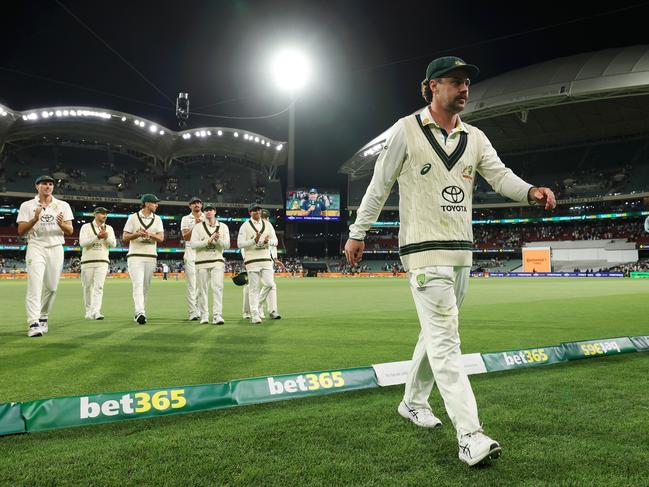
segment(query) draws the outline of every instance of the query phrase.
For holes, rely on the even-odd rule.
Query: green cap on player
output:
[[[195,196],[191,198],[189,202],[190,205],[194,203],[203,203],[203,202],[199,197]]]
[[[37,185],[41,183],[48,182],[56,183],[55,179],[48,175],[41,175],[35,180],[35,184]]]
[[[473,79],[477,77],[479,73],[479,68],[474,65],[468,64],[460,58],[453,56],[448,56],[444,57],[438,58],[429,63],[426,72],[426,81],[437,78],[439,78],[451,71],[455,69],[462,69],[467,72],[469,78]]]
[[[97,214],[100,213],[104,214],[108,214],[109,212],[106,208],[102,207],[97,207],[93,210],[93,214]]]
[[[207,202],[203,204],[203,211],[212,210],[216,210],[215,204]]]
[[[141,198],[141,203],[145,203],[150,202],[156,203],[160,201],[155,194],[143,194]]]
[[[258,209],[261,209],[261,207],[258,203],[254,202],[249,205],[248,210],[249,212],[254,211]]]

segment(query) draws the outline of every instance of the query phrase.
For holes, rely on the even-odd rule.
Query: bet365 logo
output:
[[[530,364],[547,362],[549,358],[545,350],[543,349],[530,349],[532,350],[527,350],[515,352],[503,352],[502,355],[506,364],[510,366]]]
[[[327,389],[343,387],[345,383],[341,370],[334,372],[326,372],[318,374],[307,374],[297,376],[293,379],[278,380],[270,377],[267,380],[269,391],[271,395],[300,392],[313,391],[320,389]]]
[[[159,411],[164,411],[170,409],[179,409],[184,407],[187,403],[184,393],[184,389],[178,389],[174,390],[163,390],[150,394],[146,392],[140,392],[132,394],[125,394],[118,400],[107,400],[100,403],[91,401],[89,397],[80,397],[80,419],[84,419],[95,418],[101,415],[106,416],[116,416],[122,414],[132,414],[145,413],[153,409]]]

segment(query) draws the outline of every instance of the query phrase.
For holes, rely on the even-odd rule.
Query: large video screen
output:
[[[334,221],[340,220],[340,193],[336,190],[330,190],[313,188],[299,188],[287,191],[286,198],[286,216],[288,220]]]

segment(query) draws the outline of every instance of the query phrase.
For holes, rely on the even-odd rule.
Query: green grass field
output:
[[[395,413],[404,386],[376,389],[225,410],[0,438],[0,485],[399,485],[649,485],[649,353],[628,355],[471,377],[485,431],[504,446],[501,459],[487,468],[470,469],[458,461],[455,434],[436,390],[430,402],[445,427],[433,431],[416,428]],[[0,403],[60,396],[217,382],[244,377],[359,366],[410,359],[419,328],[406,279],[277,279],[282,319],[254,327],[240,319],[241,291],[227,281],[224,300],[224,328],[186,321],[184,282],[154,280],[150,295],[147,326],[133,324],[130,281],[110,280],[106,285],[103,322],[83,321],[80,281],[62,281],[46,337],[27,339],[24,306],[25,281],[0,282],[1,310]],[[616,336],[649,334],[649,280],[580,280],[473,279],[460,315],[463,353],[495,351],[556,344],[565,341]]]

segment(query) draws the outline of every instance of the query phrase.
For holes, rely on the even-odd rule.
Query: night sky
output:
[[[476,2],[336,1],[97,1],[64,0],[47,2],[4,1],[0,37],[4,48],[0,61],[0,103],[18,110],[58,105],[87,105],[130,112],[177,130],[173,103],[179,90],[189,92],[192,111],[241,117],[267,115],[288,107],[289,97],[276,89],[268,71],[269,58],[282,45],[298,45],[313,58],[315,75],[298,100],[296,116],[296,184],[343,187],[346,179],[336,171],[360,146],[391,125],[396,119],[424,105],[418,90],[428,61],[441,55],[455,54],[480,67],[482,79],[553,58],[612,47],[649,43],[649,2],[613,2],[589,10],[570,2],[534,2],[535,7],[519,2]],[[287,114],[255,122],[191,115],[188,127],[221,126],[252,130],[279,140],[287,139]],[[75,15],[167,96],[163,96],[79,23],[63,6]]]

